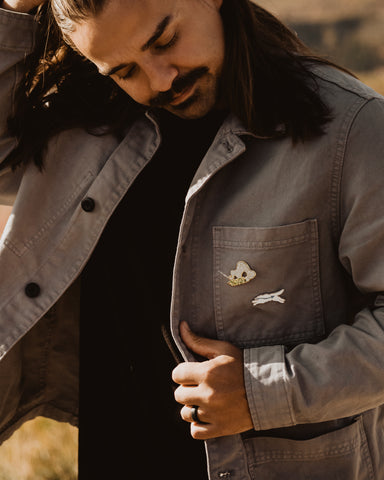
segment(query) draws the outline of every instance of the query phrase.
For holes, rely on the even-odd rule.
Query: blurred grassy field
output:
[[[297,31],[300,37],[319,54],[323,54],[355,72],[360,79],[384,95],[384,4],[383,0],[316,0],[260,0],[258,3],[271,11]],[[75,480],[77,476],[77,429],[67,424],[63,424],[39,417],[37,419],[27,422],[8,440],[0,448],[0,480]],[[0,232],[10,210],[8,208],[0,207]]]
[[[296,31],[300,38],[318,54],[322,55],[354,72],[361,80],[383,95],[384,95],[384,4],[383,0],[330,0],[258,0],[259,4],[272,12]]]
[[[348,17],[357,16],[377,15],[378,12],[383,13],[384,7],[382,0],[289,0],[255,0],[255,2],[264,7],[289,23],[298,21],[311,22],[315,22],[321,20],[329,20],[333,21]]]
[[[358,77],[365,83],[384,96],[384,66],[371,71],[363,72],[358,72]]]
[[[77,480],[77,443],[78,433],[77,429],[68,424],[57,422],[41,417],[24,423],[13,435],[10,439],[4,442],[0,449],[0,480]]]

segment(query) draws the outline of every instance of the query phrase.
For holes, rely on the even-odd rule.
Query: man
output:
[[[20,167],[2,174],[1,192],[11,200],[18,188],[13,218],[3,237],[3,270],[7,279],[2,294],[3,384],[2,431],[8,432],[17,421],[39,413],[63,420],[76,420],[76,327],[80,318],[80,470],[89,479],[113,466],[128,478],[135,465],[144,479],[160,473],[167,478],[205,478],[199,448],[175,423],[169,399],[171,360],[159,335],[160,324],[166,324],[172,277],[171,332],[185,360],[173,370],[176,398],[194,439],[205,440],[210,479],[333,478],[380,479],[384,476],[383,445],[384,362],[382,174],[384,99],[347,74],[308,53],[297,38],[267,12],[249,2],[225,0],[53,1],[49,4],[59,29],[39,43],[30,62],[31,69],[20,85],[10,130],[18,137],[18,144],[4,132],[2,165]],[[32,18],[4,12],[2,22],[6,27],[2,86],[4,111],[11,112],[10,98],[31,31]],[[10,37],[10,23],[21,28]],[[114,134],[102,132],[103,121]],[[111,76],[119,91],[103,76]],[[119,442],[109,440],[119,432]]]

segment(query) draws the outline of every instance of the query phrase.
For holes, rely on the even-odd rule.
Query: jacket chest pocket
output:
[[[219,338],[244,347],[278,344],[291,345],[316,339],[323,335],[324,327],[320,286],[317,220],[311,219],[300,223],[276,227],[237,227],[217,226],[213,228],[215,320]]]

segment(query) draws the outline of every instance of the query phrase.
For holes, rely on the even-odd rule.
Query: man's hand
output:
[[[23,13],[27,13],[33,9],[35,7],[45,2],[43,1],[45,0],[4,0],[1,5],[1,8],[18,12]]]
[[[184,420],[191,423],[191,434],[193,438],[202,440],[239,433],[253,428],[252,422],[247,401],[244,383],[242,351],[228,342],[199,337],[191,331],[186,323],[182,322],[180,326],[180,332],[182,340],[191,351],[209,360],[202,362],[190,362],[179,364],[173,371],[173,380],[180,385],[175,392],[175,400],[185,406],[181,410],[181,415]],[[195,422],[192,418],[192,406],[198,406],[198,416],[201,423]]]

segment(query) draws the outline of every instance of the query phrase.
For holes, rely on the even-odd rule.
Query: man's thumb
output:
[[[186,346],[193,352],[205,358],[210,359],[214,358],[218,356],[226,353],[225,345],[228,343],[217,340],[215,340],[204,337],[199,336],[190,330],[189,325],[185,322],[181,322],[179,328],[181,337]]]

